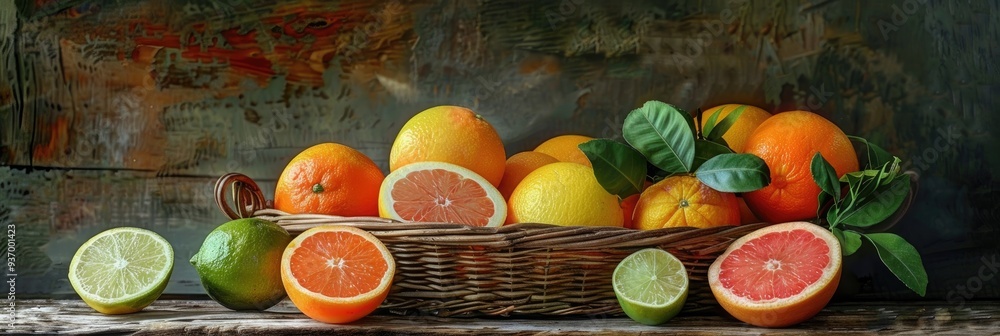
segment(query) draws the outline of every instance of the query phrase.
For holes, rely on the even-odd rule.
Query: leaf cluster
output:
[[[735,154],[721,138],[736,121],[744,108],[740,108],[718,121],[721,110],[714,112],[704,130],[699,129],[694,119],[685,111],[672,105],[657,101],[648,101],[641,107],[630,112],[623,122],[623,136],[627,143],[622,143],[607,139],[597,139],[581,144],[580,147],[592,163],[598,181],[608,192],[624,198],[641,192],[643,184],[647,178],[657,180],[674,175],[685,174],[693,175],[706,185],[721,192],[747,192],[759,189],[770,183],[770,173],[766,164],[761,158],[751,154]]]
[[[860,137],[851,136],[850,139],[865,145],[867,154],[867,163],[864,170],[848,173],[839,178],[834,168],[817,152],[812,159],[810,169],[814,180],[821,190],[817,212],[818,217],[825,218],[831,231],[840,240],[843,256],[854,254],[867,240],[874,246],[880,258],[890,271],[909,288],[922,296],[925,295],[928,279],[919,254],[916,249],[903,238],[893,233],[872,232],[874,227],[890,218],[902,204],[910,193],[910,176],[901,172],[899,159],[878,146]]]

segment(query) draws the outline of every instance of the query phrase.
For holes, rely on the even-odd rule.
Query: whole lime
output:
[[[211,298],[230,309],[237,310],[264,310],[276,304],[286,296],[281,279],[280,268],[282,254],[291,240],[289,233],[277,224],[266,220],[249,218],[230,221],[216,228],[207,236],[198,253],[189,260],[198,272],[202,285]]]

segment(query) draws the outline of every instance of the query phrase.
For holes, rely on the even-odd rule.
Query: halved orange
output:
[[[418,162],[401,167],[389,174],[382,184],[379,195],[379,210],[380,216],[407,222],[439,222],[494,227],[502,225],[507,216],[507,206],[503,197],[497,189],[481,176],[470,170],[457,165],[441,162]]]
[[[765,227],[737,239],[709,268],[709,285],[716,299],[725,310],[741,321],[760,327],[781,327],[793,325],[809,319],[825,307],[836,291],[841,273],[841,248],[835,236],[825,228],[806,222],[791,222]]]
[[[387,248],[374,236],[360,229],[346,226],[326,225],[306,230],[291,242],[283,253],[281,264],[281,278],[285,289],[292,302],[306,315],[313,319],[327,323],[348,323],[359,319],[373,312],[387,297],[395,271],[395,262]]]

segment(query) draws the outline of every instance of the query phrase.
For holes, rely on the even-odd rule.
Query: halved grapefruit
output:
[[[474,226],[496,227],[503,224],[507,214],[507,205],[501,193],[485,179],[471,170],[453,164],[441,162],[420,162],[404,166],[394,171],[386,177],[381,187],[379,197],[379,210],[380,216],[407,222],[438,222],[464,224]]]
[[[733,242],[730,246],[709,268],[709,283],[714,296],[723,308],[739,320],[756,326],[767,327],[781,327],[793,325],[809,319],[823,309],[832,297],[837,287],[841,273],[841,248],[835,236],[823,227],[808,222],[792,222],[764,227]]]
[[[306,230],[291,242],[283,253],[281,263],[281,278],[287,294],[296,307],[312,319],[328,323],[348,323],[359,319],[373,312],[387,297],[395,271],[395,262],[387,248],[376,238],[363,230],[347,226],[325,225]]]

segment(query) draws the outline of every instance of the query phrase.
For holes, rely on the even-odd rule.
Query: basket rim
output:
[[[214,198],[219,209],[232,220],[252,217],[269,219],[285,226],[302,227],[312,224],[347,224],[369,231],[394,231],[394,236],[457,234],[469,236],[502,234],[509,235],[516,232],[531,231],[531,235],[525,234],[515,238],[520,246],[533,246],[532,241],[551,243],[561,237],[572,237],[587,234],[599,239],[619,236],[623,233],[642,233],[629,235],[631,239],[652,244],[660,243],[658,238],[685,233],[692,235],[712,234],[739,228],[765,226],[769,223],[762,222],[740,225],[730,225],[707,228],[684,227],[664,228],[652,230],[641,230],[609,226],[564,226],[541,223],[521,223],[509,224],[496,227],[480,227],[464,224],[436,222],[403,222],[387,218],[368,216],[349,217],[323,214],[290,214],[273,208],[273,202],[266,199],[261,189],[253,179],[241,173],[231,172],[221,176],[214,185]],[[919,173],[909,170],[903,173],[910,177],[911,185],[908,196],[896,211],[884,222],[873,227],[881,231],[890,228],[899,222],[905,215],[916,196],[919,188]],[[824,219],[814,218],[810,222],[821,225],[825,223]],[[231,193],[232,207],[228,204],[227,189]]]

